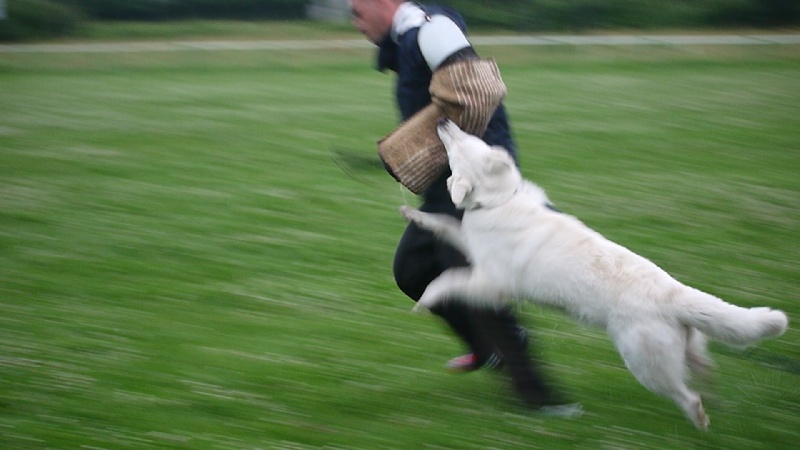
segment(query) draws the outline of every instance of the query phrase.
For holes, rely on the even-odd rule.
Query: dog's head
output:
[[[453,202],[457,207],[464,209],[486,208],[498,206],[509,200],[522,183],[521,175],[509,153],[501,147],[490,146],[480,139],[461,130],[456,124],[449,120],[441,120],[437,127],[438,134],[446,149],[452,174],[446,182]]]

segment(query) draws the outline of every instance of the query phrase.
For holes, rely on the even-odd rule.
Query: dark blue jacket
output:
[[[397,44],[388,34],[379,45],[377,68],[381,71],[391,70],[397,74],[395,90],[396,98],[402,120],[405,120],[432,102],[429,90],[432,73],[420,51],[417,41],[418,28],[413,28],[398,37]],[[501,146],[509,151],[516,161],[516,149],[510,130],[508,118],[504,106],[501,104],[494,114],[485,133],[482,137],[488,144]],[[443,14],[450,18],[466,33],[466,26],[460,15],[454,10],[444,7],[419,5],[429,15]],[[439,198],[443,195],[448,198],[445,181],[450,171],[438,180],[423,194],[426,200],[433,197]]]

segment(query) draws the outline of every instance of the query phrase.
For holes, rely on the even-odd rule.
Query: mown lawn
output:
[[[520,310],[555,383],[587,411],[578,419],[545,418],[520,408],[500,374],[449,375],[442,363],[463,350],[431,315],[411,315],[411,304],[395,287],[390,273],[393,248],[404,226],[395,206],[416,201],[373,164],[375,140],[392,129],[397,117],[391,103],[392,77],[374,72],[369,49],[103,54],[0,54],[0,448],[181,448],[186,449],[415,448],[664,448],[789,449],[800,443],[800,334],[794,325],[800,313],[800,49],[796,46],[750,47],[487,47],[478,49],[497,58],[509,89],[508,103],[525,175],[545,187],[557,204],[607,236],[652,259],[682,281],[743,306],[771,306],[788,312],[792,328],[782,337],[745,351],[712,345],[717,367],[715,380],[704,387],[712,431],[699,433],[672,403],[647,392],[629,374],[603,332],[578,326],[561,314],[526,305]]]

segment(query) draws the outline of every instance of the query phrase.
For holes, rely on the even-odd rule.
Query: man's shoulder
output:
[[[419,5],[428,16],[438,15],[442,15],[446,16],[459,26],[460,29],[466,33],[466,24],[462,16],[456,10],[452,8],[447,6],[437,5]]]
[[[411,33],[415,35],[419,29],[431,16],[438,15],[443,15],[449,18],[461,28],[466,33],[466,25],[461,15],[454,9],[446,6],[434,5],[427,5],[412,3],[405,3],[397,12],[394,19],[393,28],[391,33],[396,41],[400,41],[404,35]]]
[[[398,53],[402,54],[411,52],[415,53],[419,53],[417,38],[419,31],[421,25],[425,23],[424,18],[422,21],[416,20],[409,20],[407,25],[396,31],[397,32],[389,42],[384,42],[389,46],[394,46]],[[464,21],[458,12],[451,8],[445,6],[431,5],[417,5],[428,17],[434,15],[444,15],[453,20],[464,32],[466,28]]]

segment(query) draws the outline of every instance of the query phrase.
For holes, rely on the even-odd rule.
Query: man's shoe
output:
[[[446,366],[448,371],[456,373],[465,373],[474,371],[484,367],[493,369],[501,367],[503,363],[503,357],[497,353],[493,353],[485,362],[481,363],[475,353],[469,353],[464,355],[454,358],[447,362]]]
[[[470,353],[454,358],[448,361],[446,365],[448,371],[456,373],[469,372],[475,371],[480,368],[477,360],[477,356],[473,353]]]
[[[496,349],[485,362],[480,362],[475,353],[469,353],[449,360],[446,365],[448,371],[456,373],[468,373],[482,368],[501,369],[504,364],[504,357]],[[527,329],[517,325],[516,335],[526,352],[529,345]]]

